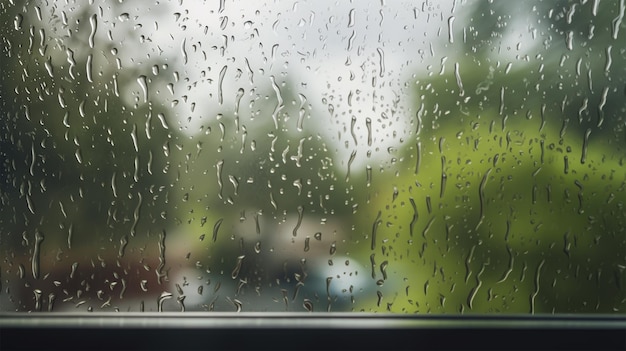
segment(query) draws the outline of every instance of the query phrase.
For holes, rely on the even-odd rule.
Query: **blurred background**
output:
[[[1,28],[0,85],[0,311],[351,311],[407,313],[624,313],[626,306],[626,40],[623,1],[529,1],[516,3],[483,1],[349,2],[236,2],[164,1],[152,5],[94,0],[87,2],[8,1],[0,4]]]

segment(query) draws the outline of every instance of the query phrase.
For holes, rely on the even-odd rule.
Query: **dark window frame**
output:
[[[466,349],[497,350],[626,350],[626,320],[623,316],[601,315],[475,315],[458,316],[444,315],[384,315],[337,313],[314,313],[310,314],[290,313],[142,313],[44,314],[0,313],[0,350],[24,349],[102,350],[117,349],[184,350],[210,349],[227,350],[254,349],[289,350],[383,350],[418,349],[441,350]]]

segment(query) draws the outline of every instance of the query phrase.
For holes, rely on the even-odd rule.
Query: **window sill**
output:
[[[223,349],[227,350],[254,349],[290,350],[297,349],[337,350],[422,349],[444,350],[457,349],[496,349],[605,350],[626,349],[626,319],[622,316],[598,315],[499,315],[453,316],[437,315],[419,316],[330,313],[301,314],[297,313],[148,313],[86,314],[2,313],[0,317],[0,349],[35,349],[39,348],[80,349],[133,349],[168,350]]]

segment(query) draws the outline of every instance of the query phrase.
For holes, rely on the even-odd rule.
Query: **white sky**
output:
[[[407,123],[415,117],[415,101],[410,98],[414,91],[410,83],[412,75],[426,71],[425,65],[440,61],[436,43],[447,40],[447,26],[452,4],[441,5],[437,2],[430,2],[332,1],[299,2],[287,1],[223,1],[221,10],[219,1],[159,1],[147,7],[146,2],[120,1],[114,6],[96,1],[88,10],[97,16],[97,26],[94,36],[95,47],[115,46],[117,54],[112,56],[108,48],[101,55],[109,58],[92,57],[96,67],[115,66],[112,57],[119,58],[122,67],[137,66],[156,60],[168,61],[167,69],[160,68],[161,79],[147,74],[148,99],[163,99],[171,105],[177,104],[167,116],[169,125],[182,128],[190,137],[201,131],[199,127],[219,113],[231,113],[240,89],[243,89],[240,114],[245,121],[246,106],[259,94],[276,101],[275,90],[287,84],[297,89],[294,95],[306,99],[302,136],[321,135],[338,151],[338,163],[345,163],[352,152],[358,151],[353,167],[373,162],[377,158],[385,158],[389,146],[399,147],[401,138],[407,138],[416,128]],[[41,7],[42,23],[51,27],[48,36],[62,44],[64,35],[85,5],[81,2],[61,4],[51,2]],[[144,103],[144,93],[139,83],[121,89],[129,105]],[[372,145],[368,147],[366,121],[371,120]],[[295,131],[298,116],[293,116],[285,125]],[[65,65],[65,50],[58,50],[56,61]],[[165,81],[172,83],[173,94],[166,87]],[[366,152],[371,151],[373,159],[367,159]],[[174,78],[174,72],[178,72],[178,82]],[[328,112],[332,103],[333,113]]]
[[[97,27],[94,34],[95,47],[106,47],[100,55],[94,55],[93,62],[100,70],[115,69],[114,57],[118,59],[123,68],[150,65],[157,60],[167,62],[167,66],[146,75],[148,90],[147,99],[140,83],[119,87],[129,106],[158,98],[172,107],[165,117],[168,124],[192,137],[204,131],[200,128],[220,114],[231,115],[237,99],[241,98],[239,113],[243,124],[256,111],[249,108],[251,100],[266,99],[274,105],[277,91],[287,85],[296,89],[292,96],[299,97],[299,101],[285,100],[285,104],[303,105],[305,112],[302,131],[296,132],[298,116],[291,116],[285,121],[284,109],[278,112],[278,124],[301,137],[321,135],[337,154],[336,164],[344,169],[351,154],[357,152],[352,168],[359,169],[368,164],[374,168],[390,159],[387,149],[400,147],[403,140],[414,139],[416,107],[414,81],[431,72],[438,72],[449,43],[449,24],[454,31],[454,40],[462,41],[464,2],[458,1],[322,1],[308,2],[286,1],[198,1],[186,0],[158,1],[148,6],[143,2],[118,0],[117,5],[92,0],[93,4],[86,10],[97,16]],[[48,37],[62,43],[64,33],[85,6],[82,2],[60,4],[51,2],[41,8],[42,22],[50,27]],[[512,36],[512,48],[505,47],[501,57],[515,59],[526,46],[530,31],[524,22]],[[56,61],[65,65],[66,52],[59,50]],[[367,120],[371,122],[372,144],[368,146]],[[454,66],[453,60],[446,60],[447,70]],[[116,47],[117,53],[112,55],[108,46]],[[281,89],[283,99],[289,98]]]

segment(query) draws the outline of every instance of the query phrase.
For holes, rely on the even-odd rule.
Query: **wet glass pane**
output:
[[[0,4],[1,29],[0,68],[0,311],[78,312],[138,311],[349,311],[409,313],[624,313],[626,306],[626,26],[624,1],[416,1],[300,2],[162,1],[151,4],[128,1],[8,1]]]

